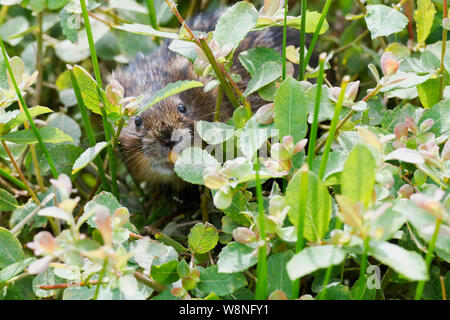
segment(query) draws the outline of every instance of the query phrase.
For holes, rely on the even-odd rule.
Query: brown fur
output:
[[[169,160],[170,147],[164,146],[160,141],[175,129],[185,129],[187,134],[193,134],[193,124],[195,120],[212,120],[216,101],[217,89],[205,93],[203,88],[195,88],[165,99],[141,114],[143,124],[137,129],[133,116],[120,134],[121,151],[124,162],[131,174],[142,181],[178,183],[179,179],[174,172]],[[195,74],[191,63],[185,58],[167,49],[168,41],[153,53],[147,56],[139,55],[135,61],[125,68],[116,70],[111,76],[122,84],[125,90],[125,96],[138,96],[143,94],[147,97],[151,97],[155,92],[163,88],[168,84],[181,80],[197,80],[206,84],[211,78],[200,77]],[[248,74],[238,61],[239,53],[254,47],[262,46],[271,47],[281,52],[282,38],[282,28],[272,28],[250,33],[240,45],[235,54],[234,63],[231,71],[240,75],[242,80],[238,85],[243,92],[250,78]],[[193,30],[209,31],[213,30],[221,11],[217,11],[214,15],[206,14],[201,14],[188,23]],[[221,109],[221,120],[224,121],[232,115],[232,105],[224,98]],[[254,109],[266,103],[257,93],[248,98]],[[288,43],[294,44],[298,42],[298,32],[292,31],[288,33]],[[183,115],[177,110],[180,103],[186,106],[187,112]]]

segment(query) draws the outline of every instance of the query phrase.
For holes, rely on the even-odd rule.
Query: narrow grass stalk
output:
[[[81,8],[86,30],[91,56],[94,72],[98,88],[99,94],[105,106],[106,98],[104,93],[101,89],[103,85],[94,42],[92,32],[85,0],[80,0]],[[108,144],[107,149],[109,160],[111,179],[112,192],[117,199],[119,195],[118,192],[118,188],[116,178],[116,168],[114,151],[112,147],[112,144]],[[110,143],[110,141],[114,135],[110,130],[114,131],[108,122],[106,113],[103,107],[99,109],[101,109],[102,114],[102,118],[105,134],[106,141]]]
[[[311,40],[306,56],[303,66],[303,73],[304,73],[314,50],[317,41],[319,36],[320,31],[322,27],[326,17],[329,9],[332,2],[332,0],[327,0],[324,6],[317,26],[314,34]]]
[[[287,30],[287,17],[288,5],[288,1],[285,1],[284,16],[283,32],[282,49],[282,56],[283,60],[282,69],[282,80],[284,81],[286,77],[286,50]]]
[[[364,239],[364,245],[363,254],[361,262],[360,273],[359,280],[364,279],[367,269],[367,261],[369,245],[370,240],[370,236],[366,235]],[[356,299],[361,300],[363,299],[365,290],[366,282],[364,282],[363,288],[360,289],[359,295]]]
[[[6,179],[13,183],[17,186],[23,190],[27,191],[27,186],[22,182],[18,179],[13,176],[6,171],[1,168],[0,169],[0,176],[1,176]]]
[[[30,152],[32,159],[32,161],[36,177],[40,190],[42,191],[46,188],[45,187],[43,180],[42,175],[40,171],[39,164],[36,153],[36,150],[34,145],[29,145]],[[25,121],[24,124],[25,129],[29,129],[29,125],[27,121]],[[21,111],[22,112],[24,112],[22,105],[19,100],[18,104]]]
[[[222,87],[219,86],[217,94],[216,102],[215,107],[214,118],[214,122],[220,121],[219,120],[219,119],[221,107],[222,102],[223,98],[223,91]]]
[[[31,127],[33,132],[36,137],[41,148],[49,164],[50,168],[52,174],[55,179],[58,177],[58,174],[52,159],[41,137],[28,109],[27,105],[23,97],[19,88],[11,67],[9,60],[2,38],[0,36],[0,44],[4,58],[5,62],[7,68],[12,82],[19,100],[23,108],[29,123]]]
[[[326,53],[322,53],[319,58],[319,74],[317,79],[316,96],[314,111],[313,121],[310,134],[308,148],[308,152],[307,161],[309,168],[313,168],[312,167],[314,156],[315,142],[316,142],[318,127],[318,119],[319,115],[321,98],[322,94],[322,87],[324,75],[324,65],[326,57]]]
[[[267,282],[268,276],[266,244],[265,215],[261,181],[259,173],[260,167],[260,161],[258,155],[258,151],[256,151],[253,158],[255,175],[256,193],[258,213],[258,220],[260,243],[258,250],[257,275],[257,279],[255,293],[255,300],[263,300],[267,299]],[[250,127],[250,136],[251,142],[254,146],[256,142],[255,132]],[[251,109],[245,108],[248,118],[250,118],[252,114]]]
[[[436,221],[435,229],[431,239],[428,245],[425,261],[427,268],[428,272],[429,272],[435,246],[436,241],[438,236],[440,227],[442,222],[442,218],[438,218]],[[420,300],[422,296],[424,288],[426,281],[423,280],[418,282],[418,284],[416,288],[414,300]]]
[[[341,84],[341,89],[339,97],[335,107],[334,115],[331,123],[330,128],[326,142],[324,151],[323,153],[318,175],[320,179],[323,179],[328,160],[328,157],[331,149],[331,145],[335,135],[336,129],[338,122],[339,116],[341,112],[344,99],[345,95],[345,90],[350,79],[350,76],[345,76]]]
[[[327,287],[331,277],[331,273],[333,268],[333,265],[331,265],[327,268],[326,272],[322,286],[322,289],[318,297],[318,300],[323,300],[326,295],[327,290],[328,288]],[[336,229],[341,229],[342,227],[342,223],[338,218],[336,221]],[[344,260],[342,263],[342,272],[341,274],[343,278],[343,271],[344,267],[345,259]],[[332,256],[330,260],[332,261],[333,257]]]
[[[101,285],[102,285],[103,278],[105,274],[108,263],[108,258],[106,258],[103,264],[102,270],[100,272],[98,281],[95,292],[93,299],[93,300],[97,300]]]
[[[72,84],[78,104],[84,127],[86,131],[90,146],[93,147],[96,143],[95,135],[93,130],[88,116],[88,112],[83,100],[79,86],[76,78],[73,73],[73,69],[71,65],[66,65],[70,72],[69,72]],[[101,157],[99,154],[94,161],[98,169],[98,170],[102,184],[103,189],[110,192],[110,188],[106,178],[101,159]]]
[[[297,239],[295,252],[297,253],[304,249],[305,243],[304,234],[304,230],[306,211],[307,185],[308,187],[308,165],[305,164],[300,170],[301,176],[301,181],[299,199],[299,208],[297,222],[298,220],[297,229]],[[292,288],[292,299],[296,299],[299,297],[300,287],[300,278],[293,281]]]
[[[299,70],[298,80],[303,80],[304,78],[305,62],[305,56],[306,34],[306,18],[307,4],[307,0],[302,0],[301,5],[301,16],[300,37],[300,42],[299,53],[300,57]]]
[[[153,29],[157,30],[159,29],[157,19],[157,17],[153,0],[146,0],[148,11],[150,25],[151,25]],[[160,44],[160,39],[157,37],[155,37],[154,40],[157,44]]]
[[[154,0],[146,0],[148,10],[149,18],[150,23],[152,27],[156,30],[158,29],[157,17],[154,4]]]
[[[37,47],[36,54],[36,68],[38,72],[38,77],[36,82],[36,86],[34,100],[34,105],[39,105],[40,103],[42,89],[43,77],[43,10],[37,14],[37,18],[38,30],[36,38]]]
[[[444,59],[446,51],[447,33],[447,29],[443,26],[442,39],[441,52],[440,71],[441,75],[440,80],[440,100],[444,99],[443,98],[444,86],[444,78],[445,72],[444,63]],[[448,17],[447,0],[443,0],[443,19],[445,19]]]
[[[198,39],[200,44],[200,48],[202,49],[205,54],[215,73],[220,84],[226,95],[232,104],[234,108],[239,108],[240,104],[233,91],[233,89],[222,73],[215,58],[210,49],[208,45],[204,36],[200,35]]]
[[[9,9],[9,6],[7,5],[2,5],[0,11],[0,25],[2,25],[5,17]]]

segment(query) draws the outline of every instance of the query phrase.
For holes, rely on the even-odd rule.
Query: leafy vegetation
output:
[[[289,1],[272,0],[230,3],[210,34],[190,29],[189,19],[199,11],[216,10],[223,1],[170,1],[0,0],[0,143],[0,299],[357,299],[447,299],[450,292],[450,76],[450,42],[446,41],[450,24],[446,0],[391,0]],[[190,147],[173,156],[174,172],[190,186],[175,196],[150,183],[136,181],[127,172],[118,155],[120,133],[131,117],[178,93],[204,85],[204,91],[219,87],[219,91],[236,109],[227,123],[199,121],[195,127],[206,148]],[[170,84],[150,97],[125,97],[122,85],[114,80],[105,85],[106,74],[119,65],[132,61],[138,52],[150,53],[166,38],[170,49],[189,58],[198,74],[211,76],[209,84],[187,79]],[[283,46],[281,54],[272,48],[254,47],[234,57],[237,48],[250,32],[276,27],[300,29],[298,46]],[[232,61],[239,61],[252,77],[244,91],[238,90],[239,77],[231,73]],[[268,104],[256,107],[248,102],[250,94],[260,95]],[[220,102],[218,98],[214,120],[219,119]],[[185,200],[198,188],[197,200]],[[221,162],[218,152],[232,156]]]

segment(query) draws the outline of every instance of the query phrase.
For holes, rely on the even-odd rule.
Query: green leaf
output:
[[[417,88],[418,94],[421,102],[424,108],[429,108],[431,107],[440,101],[440,87],[439,82],[440,84],[440,79],[436,78],[437,79],[429,79],[426,81],[418,85]]]
[[[433,132],[437,136],[439,136],[450,130],[450,112],[448,112],[450,105],[450,100],[443,100],[429,109],[425,110],[418,124],[419,125],[425,120],[431,118],[435,121],[432,127],[429,132]]]
[[[18,110],[13,110],[15,111],[8,112],[1,116],[0,117],[0,135],[5,134],[18,126],[23,123],[27,121],[27,118],[25,113]],[[54,112],[47,107],[37,106],[35,107],[29,108],[29,112],[32,118],[42,114]],[[9,119],[7,120],[8,115],[9,115]]]
[[[44,298],[50,297],[56,294],[58,290],[45,290],[38,288],[38,286],[45,285],[53,285],[66,282],[62,279],[55,275],[52,269],[50,268],[39,274],[33,279],[33,283],[32,287],[35,295],[39,297]]]
[[[84,287],[70,287],[64,290],[63,296],[63,300],[89,300],[93,299],[96,290],[96,286],[92,286],[88,287],[86,286],[82,286]]]
[[[220,122],[216,122],[198,121],[196,125],[196,129],[201,138],[210,145],[214,145],[225,141],[231,138],[234,134],[234,127]]]
[[[221,46],[231,43],[233,44],[233,48],[237,48],[239,44],[245,37],[250,30],[256,25],[258,13],[252,4],[247,2],[239,2],[230,8],[229,8],[222,14],[217,23],[213,35],[213,39],[217,40]]]
[[[371,200],[374,188],[376,164],[370,149],[366,146],[362,144],[358,144],[350,153],[345,163],[343,172],[341,174],[341,190],[343,195],[357,202],[360,202],[367,208]]]
[[[76,26],[74,26],[71,22],[75,16],[71,13],[64,9],[62,9],[59,14],[60,16],[60,22],[62,30],[63,33],[66,37],[71,43],[75,43],[78,39],[78,34]]]
[[[11,264],[5,268],[0,271],[0,284],[5,282],[11,279],[25,270],[26,267],[36,260],[36,258],[32,257],[30,257],[18,262]]]
[[[372,39],[382,36],[388,36],[394,33],[402,31],[406,26],[408,22],[408,18],[403,14],[397,10],[385,5],[366,5],[367,10],[367,14],[365,18],[368,29],[370,30]]]
[[[272,292],[276,290],[282,290],[290,300],[292,293],[292,282],[288,275],[286,267],[287,263],[293,256],[293,252],[289,250],[269,256],[268,261],[267,260],[268,276],[267,291]]]
[[[68,135],[72,137],[73,141],[69,143],[79,146],[81,135],[82,135],[80,127],[76,121],[70,117],[62,113],[61,113],[51,115],[50,120],[47,125],[52,127],[57,128],[64,132]],[[57,162],[56,160],[53,161]]]
[[[0,227],[0,270],[14,263],[21,261],[25,259],[25,255],[21,244],[17,238],[8,230],[4,228]]]
[[[304,237],[310,241],[315,242],[320,240],[327,232],[332,210],[331,197],[325,184],[312,172],[308,172],[306,207],[304,230]],[[293,225],[298,226],[299,200],[300,190],[302,183],[302,174],[299,170],[292,178],[289,183],[286,190],[286,204],[290,207],[288,213],[289,218]]]
[[[188,242],[189,246],[193,251],[195,253],[206,253],[214,248],[217,244],[219,237],[218,232],[214,226],[208,223],[206,225],[202,223],[199,223],[192,227],[188,236]]]
[[[426,243],[430,241],[435,229],[436,223],[436,218],[431,214],[415,205],[411,200],[405,199],[395,201],[394,210],[403,214],[417,231],[420,237],[426,241]],[[450,227],[445,224],[441,224],[438,236],[435,244],[436,248],[443,251],[446,255],[450,256]]]
[[[287,271],[290,278],[294,280],[309,274],[317,270],[341,263],[345,257],[345,250],[334,245],[324,245],[320,246],[307,247],[293,256],[291,260],[287,264]]]
[[[176,162],[174,168],[175,171],[181,179],[190,183],[202,185],[203,183],[203,172],[205,168],[212,166],[218,166],[218,163],[216,159],[204,150],[197,148],[188,148],[181,152],[180,156]]]
[[[391,132],[393,132],[394,128],[397,124],[405,121],[405,116],[409,116],[413,118],[415,117],[415,112],[416,108],[412,105],[411,104],[407,104],[407,105],[400,107],[398,107],[392,110],[387,110],[384,114],[383,119],[382,117],[381,127]]]
[[[281,77],[281,68],[279,63],[273,61],[269,61],[262,64],[260,68],[255,71],[251,79],[248,83],[247,87],[243,95],[246,97],[258,90],[264,87],[270,83]]]
[[[4,189],[0,189],[0,211],[6,211],[4,212],[16,210],[15,209],[18,207],[17,199],[16,201],[15,197],[5,190]]]
[[[20,43],[23,39],[23,36],[17,37],[12,37],[19,34],[25,31],[29,28],[29,23],[26,17],[22,15],[19,15],[14,17],[7,19],[7,21],[2,24],[0,28],[0,35],[4,41],[9,43],[10,45],[14,47]]]
[[[53,10],[59,9],[60,8],[66,5],[69,1],[70,0],[46,0],[48,9]]]
[[[119,113],[120,111],[117,106],[112,105],[106,98],[105,104],[104,104],[99,94],[99,90],[96,82],[92,76],[83,68],[77,65],[73,66],[73,72],[79,86],[84,103],[87,108],[93,112],[102,115],[100,107],[104,105],[107,113],[115,112]]]
[[[219,296],[224,296],[233,293],[234,291],[247,285],[246,277],[241,273],[220,273],[217,266],[212,266],[202,270],[200,274],[200,280],[198,284],[198,289],[202,291],[203,293],[208,294],[212,292],[216,293]]]
[[[11,229],[17,224],[21,221],[29,214],[34,210],[37,208],[37,204],[33,202],[29,202],[24,205],[17,208],[12,212],[9,222],[10,229]],[[36,215],[25,225],[30,227],[30,230],[42,227],[46,225],[47,221],[46,217],[41,217],[37,215]]]
[[[261,69],[264,64],[268,62],[275,62],[279,64],[280,70],[282,63],[282,58],[280,54],[275,50],[271,48],[263,47],[256,47],[243,52],[239,54],[239,60],[244,68],[247,70],[252,77],[256,74],[259,69]]]
[[[171,261],[161,265],[153,265],[151,268],[151,275],[153,279],[159,283],[164,284],[169,284],[174,282],[178,280],[179,278],[179,274],[178,276],[177,269],[178,261],[174,260]]]
[[[54,218],[63,220],[68,223],[72,223],[73,218],[71,214],[64,210],[54,206],[50,206],[43,209],[38,212],[38,215],[43,216],[50,217],[54,217]]]
[[[204,84],[198,81],[185,80],[181,80],[176,82],[167,84],[164,88],[156,92],[150,99],[150,101],[143,103],[141,107],[139,107],[138,111],[138,115],[144,111],[150,107],[163,100],[169,97],[190,89],[195,88],[202,87]]]
[[[428,37],[431,31],[433,24],[434,17],[436,13],[435,7],[431,0],[417,0],[417,9],[414,13],[414,20],[416,21],[417,37],[417,43],[424,43]]]
[[[62,131],[56,128],[47,126],[37,129],[44,143],[51,143],[55,144],[69,141],[73,141],[72,137],[66,134]],[[0,140],[8,141],[19,144],[32,144],[39,143],[34,133],[31,129],[27,129],[23,130],[11,132],[4,135],[0,136]]]
[[[231,242],[223,249],[219,255],[219,259],[217,264],[219,269],[218,269],[220,273],[232,273],[244,271],[257,263],[257,249],[252,248],[244,244],[236,242]]]
[[[83,148],[70,144],[59,144],[57,145],[53,145],[48,148],[49,153],[50,153],[55,164],[56,169],[58,173],[64,173],[71,177],[73,165],[83,152]],[[50,173],[50,167],[47,160],[43,152],[39,158],[39,165],[42,174]]]
[[[275,128],[279,130],[279,135],[280,139],[285,136],[290,135],[293,137],[295,143],[301,140],[305,137],[308,128],[307,123],[308,107],[308,100],[304,91],[301,87],[300,83],[291,77],[288,77],[280,86],[277,91],[275,96],[274,107],[275,108],[274,121]]]
[[[88,225],[93,228],[97,228],[97,226],[93,219],[92,215],[95,211],[96,207],[100,205],[106,206],[109,210],[112,215],[117,209],[122,207],[115,197],[109,192],[102,191],[98,194],[90,201],[85,205],[84,212],[83,216],[79,218],[77,224],[79,228],[83,222],[87,220]]]
[[[269,137],[276,136],[277,132],[274,128],[274,124],[265,125],[257,123],[254,115],[246,124],[243,129],[243,131],[240,136],[239,145],[242,152],[247,158],[252,158],[255,152],[261,148]]]
[[[106,142],[99,142],[94,146],[87,149],[83,152],[75,162],[72,168],[72,175],[88,165],[88,164],[94,160],[101,151],[107,147],[108,143]]]
[[[400,274],[413,281],[428,280],[428,274],[425,262],[421,255],[416,252],[406,250],[399,246],[388,242],[372,240],[370,243],[369,254],[390,267]]]
[[[135,23],[131,24],[125,24],[117,26],[113,26],[113,28],[133,33],[143,35],[158,37],[163,38],[174,39],[178,39],[179,37],[177,33],[168,32],[164,32],[156,30],[150,26],[148,25],[147,25]]]
[[[349,290],[348,286],[343,285],[338,283],[334,283],[329,285],[326,293],[323,299],[328,300],[352,300],[352,296]]]

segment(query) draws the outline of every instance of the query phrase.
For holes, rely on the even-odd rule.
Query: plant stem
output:
[[[364,242],[364,249],[362,258],[361,263],[360,272],[360,276],[359,278],[360,280],[365,278],[365,276],[367,269],[367,261],[370,238],[369,235],[365,235]],[[366,282],[364,282],[364,285],[362,289],[360,289],[359,295],[356,299],[361,300],[363,299],[365,290]]]
[[[313,168],[312,167],[314,156],[314,151],[318,128],[318,120],[320,109],[320,105],[322,93],[322,88],[324,72],[324,65],[326,57],[326,53],[322,53],[319,58],[319,74],[317,79],[316,96],[313,121],[309,138],[308,150],[308,154],[307,161],[309,168]]]
[[[151,26],[156,30],[158,30],[158,26],[156,13],[154,5],[154,0],[146,0],[147,5],[148,9],[149,19]]]
[[[135,273],[134,271],[134,276],[138,281],[151,288],[158,292],[161,292],[167,289],[167,287],[149,278],[143,274],[136,271]]]
[[[43,10],[37,14],[37,18],[38,30],[36,38],[37,43],[36,62],[36,68],[38,72],[38,77],[37,77],[35,93],[34,100],[34,105],[38,105],[40,104],[42,88],[43,78]]]
[[[221,85],[221,86],[234,108],[238,108],[240,105],[237,99],[229,82],[225,78],[220,69],[217,62],[208,45],[204,36],[205,35],[200,35],[198,38],[200,44],[200,48],[202,49],[205,54],[215,73]]]
[[[354,110],[351,110],[339,123],[336,127],[335,134],[336,135],[346,122],[352,117],[355,112]],[[366,102],[378,93],[382,87],[382,86],[383,85],[379,84],[362,99],[362,100]],[[325,140],[322,140],[316,147],[314,151],[314,152],[318,152],[323,146],[325,144]]]
[[[100,108],[102,114],[102,118],[105,134],[105,138],[107,142],[110,142],[114,131],[108,122],[106,112],[104,107],[106,104],[106,98],[104,93],[101,89],[103,85],[94,42],[86,5],[85,0],[80,0],[82,11],[84,21],[90,50],[93,67],[97,84],[97,89],[101,98],[103,103],[103,107]],[[118,188],[116,178],[116,168],[114,151],[112,147],[112,144],[108,144],[107,151],[109,159],[111,178],[112,192],[117,199],[119,199]]]
[[[326,142],[325,149],[323,153],[318,175],[319,179],[323,179],[325,172],[331,147],[331,145],[335,135],[338,119],[342,109],[342,105],[344,100],[345,94],[345,90],[350,79],[349,76],[345,76],[341,84],[341,89],[338,100],[336,104],[333,118],[331,123],[330,128]]]
[[[429,273],[431,261],[432,259],[436,241],[439,233],[440,226],[442,222],[442,218],[437,218],[434,232],[430,241],[428,245],[427,253],[426,256],[425,261],[428,272]],[[420,300],[422,296],[425,284],[426,281],[423,280],[418,282],[418,284],[416,288],[414,300]]]
[[[446,51],[447,35],[447,29],[443,26],[442,37],[441,53],[440,70],[439,70],[441,74],[440,81],[440,100],[444,99],[443,98],[444,86],[444,78],[445,74],[444,59]],[[444,19],[448,17],[447,4],[447,0],[443,0],[443,17]]]
[[[41,209],[49,202],[53,199],[55,195],[54,193],[51,193],[45,197],[41,203],[39,203],[37,207],[29,214],[13,227],[10,231],[10,232],[16,236],[19,234],[23,226],[31,220],[40,209]]]
[[[220,111],[223,98],[223,90],[221,86],[219,86],[217,94],[215,109],[214,118],[214,122],[215,122],[219,121]]]
[[[9,59],[2,39],[0,36],[0,44],[6,65],[12,82],[19,100],[22,105],[27,118],[31,126],[32,130],[35,135],[44,154],[49,164],[52,174],[55,179],[58,177],[58,174],[52,159],[33,120],[29,111],[26,103],[22,95],[17,83],[10,64]]]
[[[107,266],[108,262],[108,258],[106,258],[103,264],[103,266],[100,272],[100,273],[98,281],[95,292],[93,299],[93,300],[97,300],[100,288],[102,284],[103,278],[106,271]]]
[[[303,249],[305,245],[304,234],[304,228],[306,212],[306,202],[308,187],[308,165],[306,164],[299,170],[301,180],[300,182],[299,205],[298,215],[297,222],[297,239],[295,253],[299,252]],[[292,299],[296,299],[299,297],[300,287],[300,277],[299,279],[294,280],[292,286]]]
[[[39,164],[36,153],[36,149],[35,149],[34,145],[31,145],[29,146],[32,159],[33,166],[38,184],[41,191],[42,191],[46,188],[45,187],[42,176],[40,171]],[[25,129],[29,129],[29,125],[27,121],[25,121],[24,124]],[[24,112],[22,105],[19,100],[18,104],[21,111],[22,112]]]
[[[287,17],[288,5],[288,1],[285,1],[284,16],[283,30],[282,49],[282,56],[283,60],[282,65],[282,80],[284,81],[286,77],[286,50],[287,30]]]
[[[324,6],[317,26],[308,49],[307,53],[303,67],[304,67],[303,72],[304,73],[314,50],[317,41],[323,24],[327,15],[329,8],[331,4],[332,0],[327,0]]]
[[[0,176],[1,176],[6,179],[13,183],[19,187],[23,190],[27,191],[27,186],[22,182],[18,179],[13,176],[6,171],[1,168],[0,169]]]
[[[40,203],[40,202],[35,193],[31,188],[28,182],[22,172],[19,166],[15,160],[12,154],[5,141],[1,139],[1,142],[13,165],[19,175],[20,179],[23,183],[26,189],[34,201],[38,204]]]
[[[95,146],[96,142],[95,135],[90,122],[88,115],[86,106],[85,106],[77,80],[73,72],[72,66],[66,65],[70,72],[70,76],[72,84],[78,104],[83,123],[88,137],[89,142],[91,147]],[[102,186],[105,191],[109,191],[110,189],[109,184],[106,178],[104,170],[102,165],[101,156],[99,155],[93,160],[96,165],[102,182]]]
[[[300,81],[304,79],[304,72],[306,68],[305,65],[305,56],[306,34],[306,18],[307,4],[307,0],[302,0],[301,3],[301,18],[300,35],[300,39],[299,56],[300,54],[299,63],[299,71],[298,80]]]

